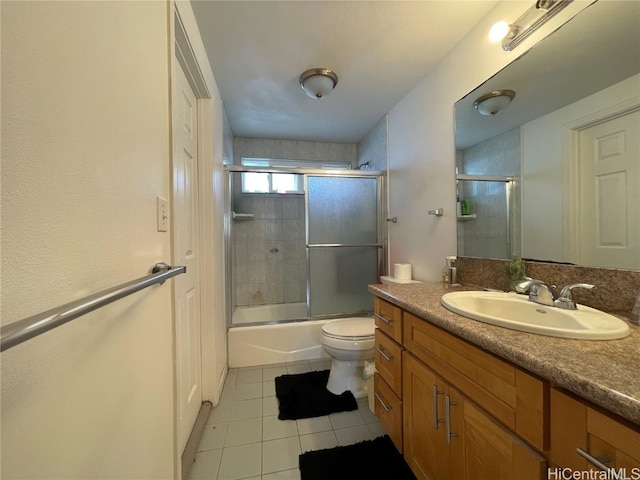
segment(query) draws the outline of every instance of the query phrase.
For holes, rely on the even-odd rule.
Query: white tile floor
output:
[[[386,434],[383,428],[369,409],[367,397],[358,401],[358,410],[302,420],[278,420],[278,404],[275,395],[275,377],[284,374],[304,373],[308,371],[329,369],[331,360],[322,360],[231,369],[228,374],[219,405],[212,410],[200,442],[196,459],[189,476],[189,480],[230,480],[234,479],[269,480],[286,480],[301,479],[298,467],[298,455],[303,452],[351,444]]]

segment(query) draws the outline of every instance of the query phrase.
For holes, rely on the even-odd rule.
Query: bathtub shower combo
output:
[[[380,172],[355,170],[321,170],[268,168],[228,165],[226,169],[228,177],[227,185],[228,217],[226,233],[228,266],[227,271],[227,296],[229,331],[229,363],[234,367],[328,357],[321,341],[330,335],[336,342],[340,337],[322,330],[324,325],[341,318],[361,317],[372,325],[373,299],[366,286],[378,282],[383,253],[381,228],[383,177]]]

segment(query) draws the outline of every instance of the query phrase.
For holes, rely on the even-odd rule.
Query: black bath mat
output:
[[[326,387],[330,371],[324,370],[292,375],[283,375],[275,378],[275,389],[279,404],[279,412],[278,419],[283,420],[292,420],[322,416],[337,412],[355,410],[359,407],[351,391],[346,391],[339,395],[329,392]]]
[[[397,450],[389,436],[385,436],[351,445],[322,450],[305,452],[299,456],[299,466],[301,473],[301,480],[325,480],[382,479],[405,480],[415,480],[415,477],[401,455]]]

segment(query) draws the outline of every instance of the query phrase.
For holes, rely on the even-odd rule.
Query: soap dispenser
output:
[[[448,285],[458,285],[457,278],[457,270],[456,266],[457,256],[447,256],[446,261],[448,277]]]

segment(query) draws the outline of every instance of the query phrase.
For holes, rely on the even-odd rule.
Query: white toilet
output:
[[[356,399],[367,395],[366,382],[362,377],[363,373],[364,360],[373,360],[374,356],[375,336],[375,320],[371,318],[358,317],[327,322],[322,328],[322,343],[324,350],[333,358],[327,388],[331,392],[338,395],[349,389]]]

